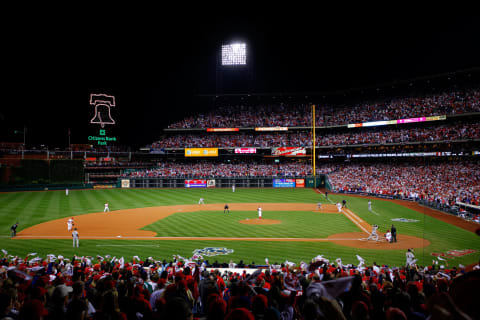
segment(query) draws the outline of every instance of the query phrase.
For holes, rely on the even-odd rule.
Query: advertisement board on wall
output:
[[[273,179],[273,187],[276,188],[294,188],[295,186],[295,179]]]
[[[185,180],[185,187],[188,188],[206,188],[207,186],[207,181],[205,180]]]
[[[185,157],[218,157],[218,148],[185,148]]]
[[[304,188],[305,186],[305,179],[295,179],[296,187],[299,188]]]
[[[96,189],[111,189],[115,187],[112,185],[94,185],[93,188]]]
[[[250,148],[235,148],[235,153],[238,154],[255,154],[256,152],[256,148],[252,147],[248,147]]]
[[[122,179],[121,182],[121,187],[124,188],[130,188],[130,180],[128,179]]]
[[[235,132],[239,131],[239,128],[207,128],[206,132]]]
[[[256,126],[255,131],[288,131],[288,127],[282,127],[276,126],[278,127],[257,127]]]
[[[272,148],[272,155],[285,156],[295,156],[306,155],[306,148],[302,147],[274,147],[276,148]]]
[[[207,180],[207,188],[215,188],[216,184],[215,186],[215,180]]]
[[[446,120],[446,115],[442,115],[438,116],[418,117],[405,119],[389,120],[377,121],[360,123],[350,124],[347,125],[348,128],[369,127],[380,126],[389,125],[400,124],[413,123],[429,121],[435,121]]]

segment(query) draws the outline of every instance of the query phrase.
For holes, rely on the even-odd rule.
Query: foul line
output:
[[[369,225],[359,217],[353,213],[353,212],[348,209],[344,210],[342,208],[342,212],[356,225],[366,233],[369,234],[371,233],[362,225],[363,224],[361,223]]]
[[[327,200],[332,204],[335,204],[332,200],[328,198],[323,194],[323,195],[326,199]]]
[[[373,210],[368,210],[378,216],[380,215],[380,214]]]

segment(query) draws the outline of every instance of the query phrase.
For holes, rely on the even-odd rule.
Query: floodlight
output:
[[[221,53],[222,57],[222,66],[235,65],[246,65],[246,43],[232,43],[234,44],[222,45],[222,49]]]

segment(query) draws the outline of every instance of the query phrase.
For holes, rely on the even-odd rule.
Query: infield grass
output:
[[[161,241],[139,240],[80,240],[80,249],[73,249],[70,240],[32,240],[20,239],[10,240],[10,226],[16,222],[20,223],[18,230],[46,221],[89,213],[103,211],[105,200],[109,202],[110,210],[198,203],[199,198],[203,197],[206,203],[271,203],[275,202],[296,203],[329,203],[323,195],[316,193],[311,189],[237,189],[235,193],[228,189],[117,189],[71,190],[68,198],[63,191],[0,193],[0,247],[6,249],[10,254],[22,256],[30,252],[36,252],[41,255],[49,254],[102,256],[106,255],[130,257],[137,255],[143,258],[151,256],[159,260],[170,260],[174,253],[190,258],[193,250],[208,247],[223,247],[235,250],[230,255],[210,257],[209,261],[228,261],[232,259],[237,262],[241,259],[249,263],[253,261],[262,265],[267,257],[272,262],[292,261],[296,263],[307,261],[320,254],[331,260],[341,258],[344,263],[358,263],[355,254],[362,256],[369,264],[375,261],[380,264],[401,265],[405,263],[405,250],[376,250],[351,248],[327,242],[306,242],[178,240]],[[221,212],[180,212],[143,228],[157,232],[158,236],[226,237],[324,238],[331,234],[361,231],[343,215],[291,211],[285,212],[264,211],[263,218],[280,220],[282,224],[270,225],[242,225],[238,220],[257,218],[257,212],[237,211],[231,208],[231,214],[226,216]],[[428,239],[432,245],[414,252],[421,265],[429,265],[432,261],[431,253],[444,253],[450,250],[474,249],[475,253],[448,260],[451,265],[476,263],[479,259],[480,239],[475,234],[393,203],[372,199],[372,207],[376,214],[367,211],[367,199],[337,195],[328,195],[334,203],[346,198],[348,208],[370,224],[379,224],[381,235],[394,223],[399,234],[406,234]],[[394,218],[414,219],[416,222],[391,222]]]

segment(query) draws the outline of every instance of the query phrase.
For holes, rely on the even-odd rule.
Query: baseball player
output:
[[[198,204],[204,204],[204,198],[200,198]]]
[[[105,204],[104,212],[110,212],[109,207],[108,200]]]
[[[368,200],[368,210],[371,211],[372,211],[371,200]]]
[[[374,224],[372,227],[372,231],[370,235],[367,239],[368,240],[375,239],[373,240],[378,241],[379,238],[377,233],[378,225]]]
[[[71,231],[74,224],[74,222],[73,218],[69,218],[67,221],[67,225],[68,231]]]
[[[17,221],[15,224],[11,226],[11,238],[15,237],[16,235],[16,230],[18,226],[19,223]]]
[[[235,192],[235,184],[233,184],[232,187],[232,192]]]
[[[76,227],[72,233],[73,245],[73,247],[77,247],[78,249],[79,245],[79,234],[77,230],[77,229]]]
[[[339,213],[342,211],[342,204],[339,202],[338,201],[336,205]]]
[[[224,213],[229,213],[229,208],[228,204],[225,204],[224,209]]]
[[[67,187],[65,191],[67,197],[69,194],[69,190]]]
[[[346,201],[344,198],[342,201],[342,207],[344,208],[348,207],[346,205]]]
[[[392,235],[390,231],[391,230],[387,230],[387,234],[386,232],[385,237],[386,241],[390,243],[391,241],[392,243]]]
[[[318,202],[317,205],[317,210],[321,210],[322,203],[320,202]]]
[[[258,209],[258,219],[262,219],[262,208],[260,207],[258,207],[257,211]]]
[[[413,253],[413,249],[407,249],[406,256],[406,265],[407,267],[412,265],[415,264],[416,260],[414,255]]]

